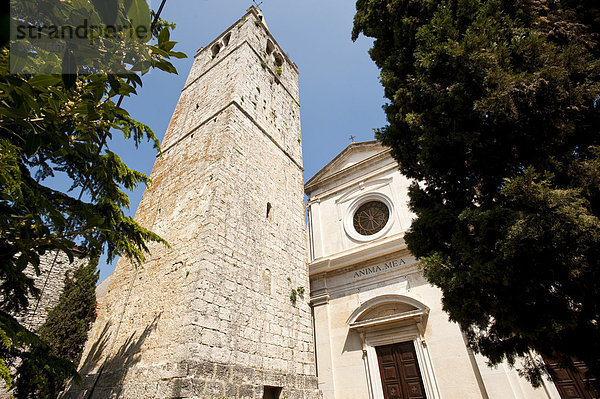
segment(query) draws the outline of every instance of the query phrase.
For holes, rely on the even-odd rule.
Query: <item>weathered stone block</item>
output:
[[[254,386],[250,385],[240,385],[239,387],[237,396],[241,399],[254,399],[256,396],[256,391]]]

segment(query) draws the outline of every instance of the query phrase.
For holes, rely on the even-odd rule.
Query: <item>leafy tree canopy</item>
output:
[[[376,40],[369,54],[381,70],[381,80],[389,103],[384,106],[389,124],[377,131],[377,138],[391,149],[403,173],[419,182],[410,187],[410,206],[417,216],[405,238],[412,253],[423,261],[425,277],[443,291],[443,307],[468,335],[471,346],[496,364],[507,358],[509,363],[533,350],[568,364],[572,356],[586,362],[594,376],[600,376],[600,43],[600,10],[594,0],[358,0],[352,36],[355,40],[361,33]],[[541,362],[525,367],[533,384],[540,384]]]
[[[0,378],[10,384],[15,376],[13,367],[33,355],[47,353],[44,343],[17,323],[10,315],[26,309],[29,297],[40,294],[23,271],[28,266],[39,272],[40,257],[54,250],[65,252],[72,260],[74,248],[84,249],[92,260],[105,251],[110,259],[122,254],[137,262],[143,260],[149,241],[167,243],[157,235],[139,225],[123,211],[130,205],[126,191],[150,182],[147,176],[128,167],[109,146],[113,134],[119,134],[137,144],[148,140],[159,150],[158,140],[149,127],[131,117],[121,105],[122,98],[134,95],[142,82],[140,76],[154,67],[173,74],[177,72],[168,59],[186,57],[173,49],[176,43],[170,40],[170,31],[174,26],[152,14],[146,0],[77,0],[69,1],[35,0],[26,2],[11,2],[17,15],[26,16],[18,22],[37,26],[66,25],[79,18],[87,18],[96,25],[148,24],[150,34],[136,39],[128,35],[90,38],[92,45],[84,48],[68,40],[62,57],[40,48],[17,53],[4,44],[0,49],[0,196],[0,355]],[[9,74],[11,64],[36,70],[63,71],[63,74]],[[43,356],[34,359],[39,368],[74,370],[71,361],[55,367]],[[53,180],[57,173],[67,177],[72,184],[68,192],[53,189]],[[108,65],[116,74],[103,73]],[[56,359],[62,360],[63,353],[57,353]]]

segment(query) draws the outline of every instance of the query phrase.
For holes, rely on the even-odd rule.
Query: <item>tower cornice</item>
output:
[[[284,148],[266,131],[243,107],[238,101],[232,101],[224,107],[208,117],[199,124],[191,129],[175,141],[165,148],[160,151],[156,156],[158,158],[162,156],[192,134],[198,130],[203,126],[227,110],[229,107],[234,106],[242,112],[261,132],[281,150],[300,171],[304,171],[303,166]]]

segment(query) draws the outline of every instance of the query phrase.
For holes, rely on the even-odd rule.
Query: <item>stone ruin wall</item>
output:
[[[57,304],[64,287],[65,276],[89,260],[85,258],[82,259],[75,256],[73,263],[70,262],[66,254],[60,251],[57,257],[55,251],[51,251],[40,257],[40,275],[36,275],[34,268],[30,265],[24,270],[24,273],[35,280],[34,284],[41,292],[40,298],[28,297],[29,303],[27,310],[15,316],[18,321],[30,331],[37,332],[46,319],[50,310]]]

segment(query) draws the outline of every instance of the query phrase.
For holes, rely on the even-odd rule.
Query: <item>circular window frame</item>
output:
[[[395,217],[395,211],[393,203],[389,197],[381,193],[369,193],[358,198],[352,203],[346,212],[344,219],[344,229],[347,235],[352,239],[359,242],[366,242],[375,240],[385,235],[393,225]],[[379,201],[386,205],[389,210],[389,217],[385,226],[375,234],[366,236],[358,233],[354,227],[354,215],[360,206],[371,201]]]

